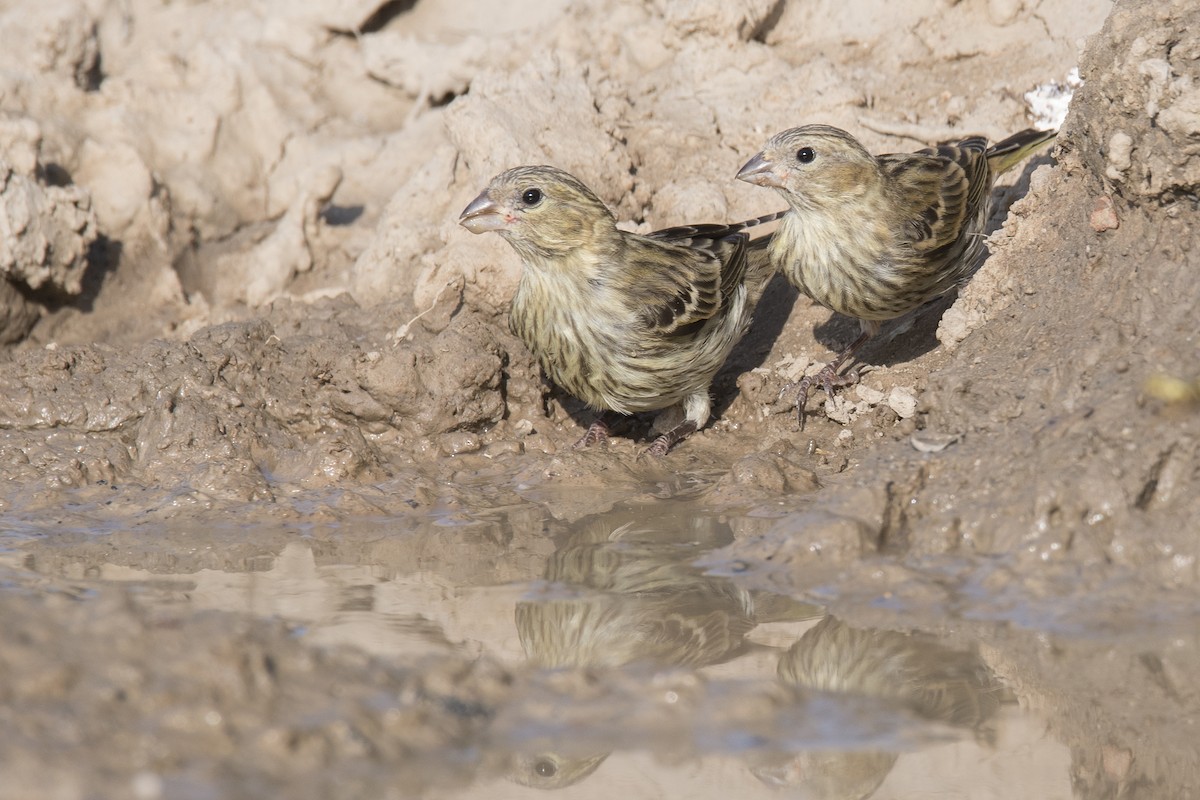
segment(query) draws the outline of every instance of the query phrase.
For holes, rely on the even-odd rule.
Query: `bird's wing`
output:
[[[702,224],[672,227],[651,233],[647,237],[694,251],[707,263],[711,262],[720,270],[720,291],[723,298],[730,296],[744,280],[746,264],[745,251],[749,236],[741,231],[751,224],[758,224],[756,220],[749,223],[738,223],[734,225]]]
[[[623,274],[629,282],[626,290],[642,305],[639,315],[648,330],[659,336],[670,338],[692,336],[710,319],[719,314],[745,278],[747,235],[732,226],[712,225],[692,225],[661,230],[645,236],[627,235],[626,269]]]
[[[986,139],[975,137],[953,144],[946,144],[909,154],[880,156],[879,161],[895,194],[896,207],[906,209],[901,226],[903,241],[919,254],[932,255],[940,249],[954,245],[967,222],[975,217],[991,186],[986,155]]]

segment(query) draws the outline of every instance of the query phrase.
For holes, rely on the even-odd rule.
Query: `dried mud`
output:
[[[604,797],[618,783],[632,795],[908,797],[938,790],[970,796],[1189,797],[1200,776],[1195,740],[1200,484],[1200,351],[1195,320],[1200,215],[1200,9],[1181,0],[914,3],[686,2],[177,4],[56,2],[0,6],[0,218],[0,798],[528,796],[529,787]],[[1000,186],[989,259],[963,292],[863,348],[864,382],[836,401],[813,400],[803,433],[779,390],[855,336],[857,324],[814,306],[777,276],[714,390],[716,420],[662,460],[635,458],[654,421],[636,417],[606,450],[571,450],[590,413],[546,383],[504,322],[519,263],[504,243],[459,230],[456,215],[493,173],[519,163],[554,163],[582,177],[631,229],[757,216],[779,201],[731,176],[773,131],[816,120],[849,128],[877,153],[980,132],[995,138],[1027,125],[1021,94],[1078,66],[1082,79],[1055,147]],[[992,764],[1004,780],[952,774],[952,763]]]

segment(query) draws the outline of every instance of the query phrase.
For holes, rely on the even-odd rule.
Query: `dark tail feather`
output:
[[[1057,134],[1057,130],[1046,130],[1026,129],[1010,136],[988,148],[986,155],[993,176],[997,176],[1015,165],[1043,144],[1054,139]]]
[[[670,227],[646,234],[646,236],[688,246],[692,244],[686,240],[698,237],[714,240],[742,233],[749,228],[769,223],[781,218],[789,212],[785,210],[765,215],[752,219],[734,223],[722,224],[705,223]]]
[[[736,223],[730,223],[729,228],[736,230],[741,230],[769,223],[783,218],[788,212],[788,210],[782,210],[748,220]]]

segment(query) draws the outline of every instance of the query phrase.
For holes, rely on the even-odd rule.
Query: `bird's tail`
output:
[[[986,152],[986,157],[993,176],[997,176],[1014,166],[1043,144],[1054,139],[1058,130],[1047,130],[1025,129],[1006,138],[988,148]]]
[[[769,248],[775,232],[751,239],[746,245],[746,269],[744,281],[746,285],[751,307],[755,306],[776,270],[776,265],[772,262]],[[786,209],[740,222],[732,223],[728,226],[731,230],[740,231],[773,222],[783,218],[790,210]]]
[[[781,219],[790,211],[786,209],[736,223],[730,223],[728,227],[735,230],[741,230],[769,223]]]

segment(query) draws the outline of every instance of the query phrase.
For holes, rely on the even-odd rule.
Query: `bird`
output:
[[[805,620],[819,615],[819,609],[781,594],[743,589],[728,578],[706,574],[694,562],[699,555],[731,542],[734,532],[714,516],[635,503],[572,523],[570,535],[546,562],[541,587],[516,604],[514,620],[529,666],[553,672],[575,670],[589,676],[586,683],[594,687],[599,676],[635,664],[658,670],[676,668],[697,669],[730,661],[754,647],[747,635],[760,623]],[[531,752],[514,759],[509,776],[520,783],[541,788],[561,788],[580,781],[596,769],[608,752],[599,748],[591,750],[575,741],[535,742]]]
[[[985,245],[984,231],[990,212],[990,190],[995,178],[1054,137],[1057,131],[1026,129],[990,146],[984,137],[975,136],[909,153],[873,155],[845,130],[822,124],[811,124],[779,132],[737,172],[737,179],[777,190],[790,205],[769,245],[770,260],[796,287],[819,304],[860,321],[861,334],[817,374],[803,378],[798,385],[797,416],[802,430],[808,393],[818,383],[830,397],[835,387],[857,382],[856,370],[841,378],[837,372],[865,341],[877,333],[882,323],[912,311],[965,283],[979,266]]]
[[[616,667],[637,662],[693,667],[721,663],[741,654],[749,645],[745,637],[756,625],[756,596],[723,577],[705,575],[690,562],[700,553],[711,548],[728,529],[713,518],[681,514],[678,519],[656,524],[646,509],[603,514],[572,526],[578,530],[549,558],[542,578],[552,586],[570,587],[565,596],[534,597],[516,604],[515,618],[520,640],[532,665],[554,668],[567,666]]]
[[[831,615],[806,631],[780,658],[776,670],[781,683],[824,694],[835,707],[844,706],[851,719],[873,720],[877,723],[856,735],[874,739],[886,725],[888,707],[903,709],[921,718],[971,732],[983,743],[994,743],[996,716],[1008,696],[992,671],[974,650],[960,650],[925,634],[852,627]],[[893,768],[898,754],[874,747],[846,747],[855,737],[853,721],[846,730],[838,728],[842,747],[762,755],[751,772],[765,784],[807,797],[836,798],[870,798]],[[873,699],[874,713],[854,705]]]
[[[458,222],[473,233],[498,232],[522,259],[523,269],[510,310],[510,330],[526,344],[552,381],[600,413],[575,447],[586,447],[607,440],[609,415],[656,411],[682,403],[685,418],[656,439],[643,454],[661,456],[708,421],[711,412],[710,383],[750,324],[752,309],[773,271],[767,252],[767,236],[751,241],[746,229],[781,217],[783,212],[740,223],[685,225],[642,235],[618,229],[613,213],[582,181],[556,167],[540,165],[517,167],[498,174],[462,213]]]
[[[985,727],[998,710],[1004,696],[1002,687],[981,657],[973,649],[959,650],[927,634],[854,627],[829,614],[802,635],[778,661],[777,674],[785,683],[833,693],[883,698],[903,705],[924,718],[978,731],[983,739],[992,735]]]

